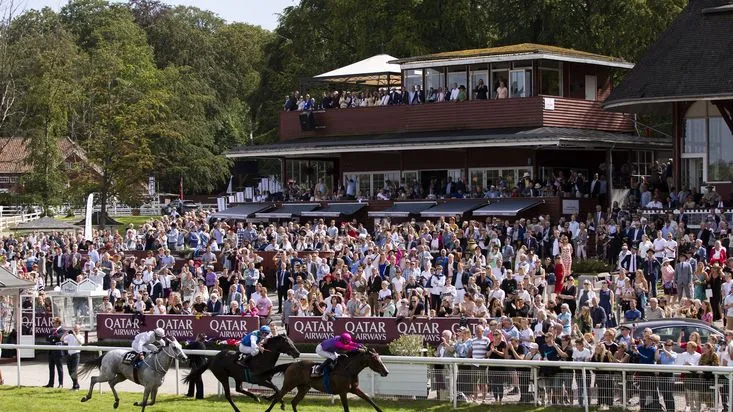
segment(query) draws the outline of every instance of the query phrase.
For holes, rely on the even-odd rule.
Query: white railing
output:
[[[41,212],[24,213],[25,212],[19,215],[7,216],[0,216],[0,232],[8,231],[13,227],[19,224],[29,222],[37,219],[41,217]]]
[[[700,392],[714,390],[714,410],[719,410],[719,397],[723,394],[721,388],[727,389],[727,399],[733,401],[733,385],[726,382],[733,383],[733,367],[709,366],[656,365],[621,363],[603,363],[587,362],[508,360],[446,358],[397,356],[381,356],[382,361],[387,365],[398,366],[421,365],[433,370],[437,366],[441,366],[445,376],[445,385],[454,408],[458,407],[459,379],[459,367],[490,367],[521,371],[528,376],[536,391],[541,385],[540,368],[555,367],[569,374],[571,383],[574,372],[577,382],[578,398],[588,411],[591,397],[590,378],[592,372],[614,373],[622,378],[617,382],[621,387],[620,401],[623,409],[628,409],[635,375],[641,375],[650,382],[662,379],[673,374],[687,374],[686,381],[692,381],[694,374],[711,373],[715,382],[707,388],[701,388]],[[90,346],[75,347],[71,346],[12,344],[0,344],[0,349],[67,350],[76,350],[100,353],[120,349],[130,349],[122,347]],[[375,379],[389,381],[391,375],[385,378],[378,377],[370,372],[371,379],[362,379],[366,391],[374,396],[386,395],[378,390],[394,383],[388,381],[383,385],[375,385]],[[402,381],[406,379],[430,388],[429,374],[417,374],[409,377],[401,376]],[[184,353],[191,355],[215,356],[219,350],[196,350],[184,349]],[[175,360],[176,394],[180,394],[179,384],[181,376],[179,362]],[[298,360],[323,361],[317,355],[303,353]],[[21,358],[17,356],[17,380],[19,387],[21,382]],[[280,362],[293,362],[292,358],[283,354]],[[733,402],[729,402],[725,411],[733,412]],[[489,383],[493,375],[502,373],[490,369]],[[537,395],[533,402],[536,407],[539,403]],[[394,393],[386,393],[387,397],[394,397]],[[646,384],[642,380],[640,385]]]

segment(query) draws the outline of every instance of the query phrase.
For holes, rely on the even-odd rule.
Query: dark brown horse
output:
[[[274,399],[278,392],[278,388],[270,381],[276,372],[273,368],[282,352],[294,358],[298,358],[300,354],[291,339],[284,335],[275,335],[267,338],[263,343],[264,351],[250,360],[247,369],[240,365],[237,361],[239,354],[234,351],[225,350],[220,352],[212,358],[208,358],[204,364],[194,369],[182,380],[186,383],[198,379],[207,369],[211,370],[222,385],[225,397],[229,401],[235,412],[240,412],[232,399],[230,391],[229,378],[233,378],[235,382],[235,391],[244,394],[259,402],[259,397],[241,387],[243,381],[272,389],[275,393],[270,399]],[[284,409],[284,403],[281,407]]]
[[[387,376],[389,372],[377,352],[371,349],[364,348],[347,355],[345,359],[340,359],[336,366],[330,373],[329,388],[324,388],[324,377],[312,377],[311,373],[316,362],[305,361],[281,365],[274,368],[275,373],[284,373],[284,382],[280,391],[272,398],[272,402],[266,412],[271,411],[276,403],[280,402],[283,410],[282,398],[290,391],[297,387],[297,393],[292,402],[293,411],[297,412],[297,404],[304,398],[308,391],[312,388],[325,393],[338,394],[345,412],[349,411],[347,396],[351,392],[370,404],[377,412],[383,412],[372,399],[359,388],[358,376],[361,371],[368,367],[383,377]]]

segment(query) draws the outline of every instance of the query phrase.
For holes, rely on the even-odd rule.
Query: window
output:
[[[532,84],[531,75],[531,70],[512,70],[510,73],[510,83],[509,88],[510,94],[509,98],[518,97],[528,97],[532,95],[531,88],[531,82]]]
[[[561,75],[562,71],[560,62],[547,60],[543,60],[539,62],[540,78],[540,94],[558,96],[562,96],[562,77]]]
[[[458,66],[454,67],[448,67],[448,88],[451,89],[453,88],[455,83],[458,87],[459,86],[463,85],[465,88],[468,83],[467,80],[466,66]]]
[[[419,175],[417,171],[403,171],[402,174],[402,179],[404,182],[405,188],[411,188],[415,186],[419,179]]]
[[[405,80],[404,85],[409,90],[413,90],[414,86],[417,85],[423,87],[423,70],[405,70],[404,73]]]
[[[515,187],[517,183],[521,180],[524,174],[527,173],[531,176],[533,175],[531,168],[525,167],[515,167],[513,168],[478,168],[469,170],[469,174],[471,177],[471,184],[481,184],[482,189],[486,190],[492,185],[498,185],[502,180],[506,182],[508,187]]]
[[[10,183],[10,177],[8,176],[0,176],[0,184],[6,184]]]
[[[428,68],[430,69],[426,69],[425,76],[425,81],[426,85],[425,89],[427,93],[431,88],[437,90],[442,87],[445,91],[446,84],[445,86],[444,68],[436,69]]]
[[[686,129],[683,148],[683,153],[705,153],[706,149],[705,123],[707,119],[701,118],[697,119],[687,119],[686,124]]]
[[[733,160],[730,159],[733,152],[733,135],[722,117],[713,117],[708,120],[709,135],[708,142],[708,181],[729,181],[733,180]]]
[[[505,87],[508,87],[509,70],[511,66],[509,62],[501,62],[499,63],[493,63],[491,66],[491,87],[490,85],[491,98],[494,99],[497,97],[497,90],[499,87],[501,82],[503,82]]]
[[[489,75],[488,66],[486,65],[477,65],[471,67],[470,78],[470,94],[471,100],[477,99],[477,94],[475,90],[479,84],[479,82],[488,87],[489,86],[488,81],[489,83],[488,73]],[[488,93],[485,97],[483,98],[488,98]]]
[[[636,175],[647,176],[651,175],[654,167],[654,159],[652,151],[637,151],[636,154],[636,166],[637,164]]]
[[[345,179],[353,178],[357,184],[357,194],[368,198],[372,198],[386,186],[387,181],[389,181],[391,186],[396,188],[399,184],[400,172],[396,171],[392,171],[388,172],[365,173],[351,174],[344,174]]]

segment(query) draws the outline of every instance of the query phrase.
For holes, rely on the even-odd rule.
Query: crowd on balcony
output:
[[[454,83],[449,87],[431,87],[426,91],[419,85],[415,85],[411,88],[404,87],[382,87],[371,90],[367,89],[360,91],[323,91],[319,101],[309,94],[302,95],[299,91],[295,91],[286,97],[283,107],[284,111],[302,111],[318,109],[342,109],[364,107],[399,105],[407,104],[408,105],[428,103],[461,102],[468,100],[471,92],[474,100],[487,100],[490,95],[488,87],[483,80],[479,80],[473,90],[467,90],[465,85]],[[509,93],[505,81],[500,81],[494,94],[498,100],[508,98]]]

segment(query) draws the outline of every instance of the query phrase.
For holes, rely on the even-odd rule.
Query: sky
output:
[[[277,26],[278,14],[286,7],[297,4],[298,0],[165,0],[161,2],[171,5],[177,5],[192,6],[211,11],[217,14],[228,22],[242,22],[260,26],[269,30],[274,30]],[[68,3],[68,0],[16,0],[16,3],[20,3],[23,9],[40,9],[47,6],[57,11],[64,5]]]

